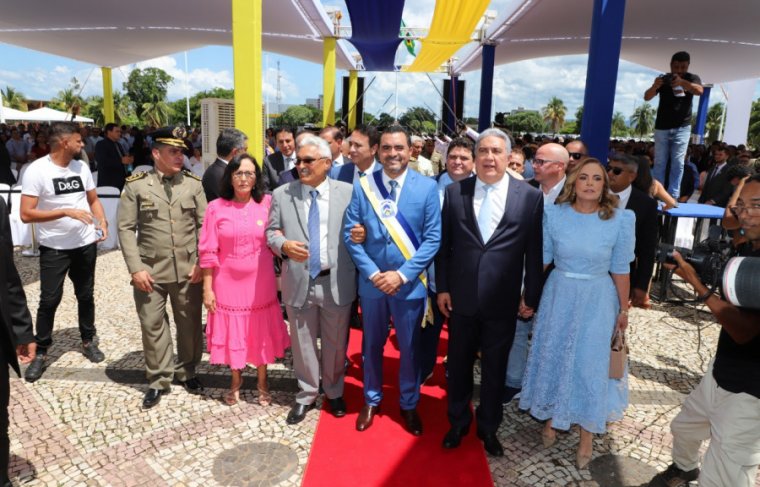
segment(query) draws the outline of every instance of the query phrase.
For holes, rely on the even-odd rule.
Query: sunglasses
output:
[[[321,157],[319,158],[296,158],[294,165],[304,164],[308,164],[309,165],[319,160],[325,159],[327,158]]]
[[[619,167],[613,167],[611,166],[607,168],[607,172],[611,172],[615,175],[619,175],[623,173],[624,171],[624,169]]]
[[[570,158],[574,159],[575,160],[580,160],[585,155],[579,152],[570,152],[569,154]]]

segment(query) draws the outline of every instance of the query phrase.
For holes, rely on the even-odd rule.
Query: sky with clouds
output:
[[[568,118],[573,118],[576,108],[583,103],[587,56],[578,55],[530,60],[495,67],[493,112],[512,110],[519,107],[540,110],[553,95],[562,98],[567,108]],[[71,78],[76,77],[83,86],[82,96],[102,95],[101,73],[99,68],[88,64],[0,43],[0,87],[10,85],[31,99],[49,99],[68,86]],[[174,77],[167,96],[173,100],[213,87],[233,88],[232,47],[211,46],[187,52],[187,71],[184,52],[114,69],[113,74],[114,88],[120,89],[129,72],[134,68],[159,67]],[[398,110],[400,114],[411,106],[426,106],[440,114],[441,102],[437,90],[441,90],[443,74],[431,74],[432,83],[426,74],[408,73],[370,73],[364,73],[366,87],[374,77],[374,83],[365,95],[365,111],[375,115],[381,112],[395,113],[395,93],[398,77]],[[307,98],[316,98],[321,92],[322,69],[320,65],[266,52],[264,58],[264,97],[274,102],[276,95],[277,65],[279,61],[280,89],[283,103],[300,104]],[[627,117],[643,102],[643,93],[651,84],[658,72],[621,60],[617,82],[615,108]],[[406,25],[412,27],[427,27],[432,19],[436,0],[406,0],[403,18]],[[472,71],[461,76],[466,82],[464,113],[466,117],[477,117],[480,82],[480,71]],[[348,25],[349,17],[343,0],[323,0],[324,6],[334,6],[344,10],[343,23]],[[510,0],[492,0],[488,10],[500,11]],[[401,45],[396,62],[409,63],[411,57]],[[711,104],[724,99],[718,88],[711,95]],[[342,88],[338,82],[338,98]],[[341,71],[338,76],[348,75]]]

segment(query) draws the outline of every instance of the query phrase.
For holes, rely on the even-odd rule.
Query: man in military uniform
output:
[[[166,127],[152,133],[152,156],[155,162],[155,170],[135,174],[127,179],[119,207],[118,228],[122,252],[131,275],[135,302],[141,325],[147,377],[150,384],[143,401],[143,409],[151,408],[160,401],[161,395],[169,392],[171,383],[174,378],[190,393],[202,393],[203,387],[195,375],[195,368],[202,358],[202,335],[201,312],[202,298],[201,271],[197,264],[197,249],[199,233],[207,203],[200,178],[187,171],[183,171],[184,129],[180,127]],[[177,358],[173,361],[172,344],[166,308],[167,296],[171,300],[177,331]]]

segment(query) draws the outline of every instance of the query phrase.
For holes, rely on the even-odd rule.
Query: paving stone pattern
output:
[[[230,408],[221,401],[230,379],[226,367],[209,366],[206,355],[198,373],[206,386],[205,395],[190,395],[177,386],[153,409],[143,412],[140,406],[145,387],[141,338],[126,267],[118,250],[99,254],[96,279],[96,320],[101,347],[107,358],[102,364],[92,364],[81,354],[73,289],[68,281],[56,319],[53,344],[44,376],[33,385],[14,378],[11,384],[11,457],[10,472],[14,485],[35,486],[300,486],[320,411],[310,411],[300,425],[290,426],[284,422],[297,390],[290,356],[269,367],[269,379],[274,401],[266,408],[257,403],[255,368],[247,369],[240,404]],[[608,434],[596,436],[594,458],[588,469],[579,472],[574,465],[578,430],[560,434],[556,445],[544,450],[540,440],[541,424],[516,408],[516,400],[505,406],[505,419],[498,433],[506,452],[504,458],[488,460],[496,486],[631,486],[645,484],[654,472],[664,469],[670,462],[671,437],[668,428],[685,395],[698,383],[716,347],[719,328],[705,311],[669,305],[631,312],[630,405],[623,420],[609,425]],[[15,255],[15,259],[25,285],[30,309],[35,316],[39,297],[38,260]]]

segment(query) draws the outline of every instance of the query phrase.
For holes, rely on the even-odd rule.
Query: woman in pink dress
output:
[[[231,389],[224,397],[226,404],[233,405],[239,401],[239,391],[242,384],[242,370],[250,363],[257,367],[259,403],[265,406],[271,402],[267,381],[267,365],[283,355],[290,342],[277,298],[277,291],[272,252],[267,248],[265,233],[271,197],[264,194],[264,187],[260,169],[251,155],[243,154],[234,158],[227,166],[220,182],[220,197],[208,204],[199,242],[200,264],[203,269],[203,300],[208,312],[206,333],[211,364],[228,364],[232,374]]]

